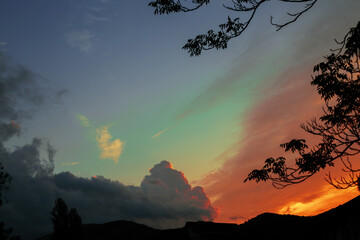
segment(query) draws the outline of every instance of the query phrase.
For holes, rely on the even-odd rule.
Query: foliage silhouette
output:
[[[73,239],[79,239],[81,235],[82,222],[81,218],[76,209],[77,208],[71,208],[69,212],[69,228],[70,232],[73,237]]]
[[[4,171],[4,166],[3,168],[2,163],[0,163],[0,208],[3,205],[6,200],[5,199],[5,192],[9,189],[9,185],[11,181],[11,177],[8,173]]]
[[[10,183],[11,181],[11,177],[8,173],[4,171],[4,166],[3,168],[2,163],[0,163],[0,207],[6,203],[5,193],[9,188]],[[4,222],[0,221],[0,239],[3,240],[18,240],[21,238],[18,236],[10,236],[12,230],[11,228],[7,229],[5,229]]]
[[[260,6],[271,0],[232,0],[232,6],[227,6],[223,4],[224,7],[229,10],[242,13],[240,18],[231,19],[229,16],[227,22],[219,25],[220,31],[209,30],[206,34],[200,34],[193,39],[189,39],[187,43],[183,46],[183,50],[187,50],[190,56],[200,56],[203,50],[218,49],[223,49],[227,48],[228,42],[229,40],[240,36],[244,32],[251,22]],[[157,15],[181,12],[187,12],[194,11],[206,5],[210,4],[210,0],[193,0],[189,3],[185,4],[185,0],[156,0],[149,3],[148,5],[154,8],[154,14]],[[293,13],[287,13],[291,19],[283,23],[274,23],[272,16],[269,22],[276,27],[277,31],[294,22],[303,14],[313,7],[317,0],[280,0],[281,2],[293,4],[303,4],[304,6],[303,10]]]
[[[64,200],[59,198],[55,201],[55,205],[50,214],[53,225],[55,239],[79,239],[81,234],[81,230],[82,224],[81,218],[77,212],[76,208],[73,208],[69,211],[67,206]]]
[[[313,135],[321,137],[321,142],[309,150],[304,139],[294,139],[289,142],[280,145],[286,152],[289,151],[298,155],[295,159],[295,167],[290,167],[286,165],[286,159],[282,157],[266,159],[265,164],[262,169],[257,169],[252,171],[245,180],[265,181],[270,180],[276,188],[282,188],[292,184],[301,183],[322,169],[334,166],[334,162],[339,159],[343,165],[343,171],[348,175],[339,179],[333,179],[330,173],[327,174],[326,181],[338,189],[344,189],[357,186],[360,192],[360,169],[354,169],[350,158],[360,153],[360,68],[359,64],[360,48],[360,21],[355,28],[352,27],[341,42],[337,42],[340,47],[332,51],[331,55],[327,56],[325,61],[315,66],[313,70],[316,74],[311,83],[316,86],[318,92],[325,102],[323,109],[323,115],[318,119],[314,119],[300,126],[307,132]]]
[[[4,222],[0,222],[0,239],[3,240],[20,240],[20,237],[18,236],[11,236],[12,229],[11,228],[7,229],[4,228]]]

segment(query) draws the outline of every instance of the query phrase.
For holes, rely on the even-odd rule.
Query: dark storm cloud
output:
[[[120,219],[131,220],[158,228],[182,227],[186,221],[207,220],[213,220],[217,215],[217,211],[212,206],[202,187],[191,187],[183,173],[172,168],[169,162],[163,161],[152,168],[149,175],[144,178],[140,187],[132,186],[126,186],[121,183],[100,176],[89,178],[78,177],[69,172],[62,172],[58,174],[53,174],[52,148],[48,144],[47,151],[47,161],[41,155],[41,143],[40,139],[34,139],[32,143],[24,146],[7,155],[4,162],[4,166],[13,178],[10,190],[7,195],[10,202],[0,210],[0,214],[8,225],[13,227],[15,233],[20,234],[26,239],[46,234],[52,230],[49,213],[57,197],[62,197],[70,207],[76,207],[85,223],[102,223]]]

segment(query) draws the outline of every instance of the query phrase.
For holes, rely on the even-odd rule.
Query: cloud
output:
[[[308,201],[291,202],[277,211],[281,214],[306,215],[314,215],[327,210],[332,207],[335,201],[336,205],[336,200],[340,199],[344,197],[344,195],[349,195],[354,196],[358,195],[358,190],[355,188],[351,188],[340,191],[336,189],[329,185],[325,185],[321,190],[322,194]]]
[[[153,135],[152,138],[157,138],[158,137],[167,131],[169,129],[165,128],[167,129],[164,129]]]
[[[84,127],[91,128],[91,132],[96,130],[97,135],[96,136],[96,140],[98,144],[98,147],[100,151],[100,158],[103,159],[109,159],[114,160],[115,163],[118,163],[118,161],[122,153],[125,143],[119,139],[112,140],[112,136],[109,130],[110,125],[104,126],[97,128],[93,127],[89,120],[86,116],[79,114],[77,114],[77,118],[80,124]]]
[[[7,45],[7,42],[0,42],[0,46],[3,46]]]
[[[6,141],[11,138],[11,137],[15,135],[19,135],[20,134],[21,128],[19,124],[17,124],[13,121],[12,121],[9,123],[0,122],[0,142]]]
[[[61,103],[62,99],[65,95],[69,93],[70,92],[66,89],[62,89],[58,91],[57,91],[55,95],[55,99],[54,103],[59,103],[57,104]]]
[[[91,51],[93,47],[93,41],[95,36],[90,31],[86,30],[81,30],[83,31],[76,31],[70,32],[66,34],[65,35],[67,42],[71,47],[77,48],[81,51],[85,53],[87,53]]]
[[[43,87],[38,84],[38,80],[39,76],[24,67],[17,64],[9,57],[5,55],[0,50],[0,161],[5,167],[5,171],[9,173],[12,177],[12,182],[10,185],[11,192],[15,187],[16,192],[20,192],[32,200],[22,202],[22,196],[13,200],[22,205],[11,209],[3,206],[0,209],[1,212],[10,211],[9,218],[4,217],[7,214],[0,214],[1,218],[0,221],[5,221],[5,228],[11,227],[11,219],[16,219],[21,211],[33,211],[36,215],[37,209],[42,208],[41,199],[34,195],[32,183],[33,178],[43,179],[52,174],[54,169],[54,161],[55,149],[49,144],[43,144],[39,138],[34,138],[32,142],[23,146],[16,146],[12,152],[3,145],[12,137],[21,135],[21,125],[24,121],[29,119],[39,108],[47,103],[53,103],[60,98],[55,91]],[[18,224],[25,228],[20,217]],[[47,160],[43,160],[42,156],[45,151]],[[41,188],[46,186],[46,181],[43,186],[37,186]],[[32,202],[36,199],[41,201]],[[31,218],[29,214],[27,221]]]
[[[123,219],[145,224],[157,228],[169,228],[182,227],[186,221],[213,220],[217,217],[217,210],[211,205],[210,201],[202,187],[192,187],[182,172],[175,170],[169,162],[163,161],[151,168],[149,175],[145,176],[140,186],[126,186],[119,182],[108,179],[102,176],[87,178],[78,177],[69,172],[62,172],[54,174],[53,148],[47,144],[47,157],[41,156],[41,151],[43,144],[40,139],[35,139],[30,143],[11,152],[1,148],[1,153],[7,156],[3,162],[6,170],[13,178],[7,197],[9,202],[0,209],[0,215],[7,225],[12,227],[15,234],[20,234],[23,239],[30,239],[51,232],[52,228],[49,218],[49,212],[53,207],[55,199],[59,197],[63,198],[69,206],[76,207],[84,223],[103,223]]]
[[[61,164],[63,165],[61,166],[72,166],[77,165],[80,163],[78,162],[65,162]]]
[[[110,18],[104,17],[95,16],[89,13],[84,13],[85,17],[85,21],[89,23],[98,22],[111,22],[112,20]]]
[[[176,119],[175,123],[168,127],[160,131],[152,136],[152,138],[156,138],[160,136],[166,132],[178,126],[178,124],[184,119]]]
[[[27,69],[14,63],[11,58],[4,55],[0,50],[0,145],[15,135],[19,135],[21,131],[20,122],[31,117],[32,113],[36,112],[40,105],[44,104],[49,98],[44,92],[44,90],[37,84],[36,80],[37,76]]]
[[[77,118],[80,124],[84,127],[90,127],[91,125],[89,120],[86,116],[79,114],[77,114]]]
[[[109,126],[104,126],[97,129],[97,134],[96,138],[100,152],[100,158],[103,159],[109,159],[114,160],[116,164],[117,163],[122,152],[124,145],[124,141],[123,143],[120,139],[116,139],[112,141],[111,142],[112,137],[109,131],[108,130]]]
[[[156,138],[160,136],[166,132],[176,127],[179,123],[179,121],[176,121],[175,124],[171,125],[171,126],[164,129],[153,135],[152,138]]]

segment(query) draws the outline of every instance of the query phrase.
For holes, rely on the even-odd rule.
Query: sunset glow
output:
[[[244,181],[252,170],[261,168],[267,158],[285,157],[287,166],[294,167],[298,152],[285,151],[279,146],[294,139],[305,139],[310,149],[321,141],[320,137],[305,131],[300,126],[323,115],[324,100],[311,82],[318,73],[313,68],[340,46],[333,39],[340,41],[359,20],[360,0],[315,1],[315,6],[278,32],[275,23],[286,22],[296,10],[307,6],[301,1],[265,1],[267,5],[258,9],[251,23],[241,36],[232,38],[225,49],[202,50],[201,56],[190,57],[188,52],[182,48],[190,39],[202,34],[219,32],[218,26],[235,17],[243,18],[239,11],[232,11],[220,5],[232,3],[212,1],[198,10],[158,16],[154,14],[149,2],[128,0],[94,0],[38,1],[16,0],[0,2],[0,164],[11,177],[8,190],[4,194],[0,183],[0,196],[8,200],[0,209],[1,222],[24,240],[36,239],[49,233],[54,229],[49,215],[56,199],[61,197],[68,203],[69,209],[76,208],[84,224],[109,222],[123,220],[147,225],[155,229],[180,228],[188,222],[211,221],[222,223],[243,223],[265,212],[306,216],[317,215],[343,204],[359,195],[358,188],[338,190],[325,181],[327,174],[339,179],[347,174],[341,161],[337,159],[334,164],[318,171],[304,182],[277,189],[269,182]],[[360,156],[348,156],[354,168],[360,168]],[[180,1],[196,4],[197,1]]]

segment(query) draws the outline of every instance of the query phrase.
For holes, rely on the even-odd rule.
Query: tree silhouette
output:
[[[4,171],[4,166],[3,168],[2,163],[0,163],[0,208],[3,204],[7,203],[6,202],[5,194],[9,187],[11,181],[11,177],[8,173]],[[12,231],[12,229],[11,228],[7,229],[5,229],[3,221],[0,221],[0,239],[3,240],[19,240],[20,238],[19,236],[15,236],[11,237],[10,235]]]
[[[82,223],[81,218],[77,212],[77,211],[74,207],[69,211],[67,206],[64,200],[59,198],[55,201],[55,205],[50,214],[51,215],[51,219],[53,223],[54,235],[56,239],[79,239],[81,232],[81,227]]]
[[[11,236],[12,229],[10,228],[8,229],[4,228],[4,222],[0,222],[0,239],[3,240],[20,240],[20,237],[18,236]]]
[[[294,139],[289,142],[280,145],[287,152],[289,151],[296,154],[294,167],[290,167],[286,165],[286,158],[282,157],[266,159],[265,164],[262,169],[257,169],[252,171],[245,180],[265,181],[270,180],[276,188],[282,188],[292,184],[301,183],[324,168],[334,166],[335,160],[339,160],[343,165],[343,170],[347,176],[344,176],[339,179],[333,179],[330,173],[327,174],[326,181],[338,189],[344,189],[357,186],[360,192],[360,169],[355,169],[352,164],[351,161],[354,156],[360,153],[360,67],[359,63],[360,49],[360,21],[355,28],[352,27],[341,42],[337,42],[340,46],[337,50],[332,50],[332,54],[326,57],[326,60],[315,66],[313,70],[316,74],[311,83],[317,87],[317,91],[325,102],[323,109],[323,115],[318,119],[314,119],[300,126],[307,132],[313,135],[321,137],[321,142],[313,147],[309,151],[305,139]]]
[[[65,201],[60,198],[59,198],[55,201],[55,205],[53,209],[50,214],[51,214],[51,219],[53,223],[54,233],[59,236],[64,234],[68,229],[69,224],[68,213],[68,209],[66,204]]]
[[[193,39],[189,39],[187,43],[183,46],[183,50],[187,50],[190,56],[197,56],[201,54],[203,50],[218,49],[226,49],[229,40],[240,36],[247,28],[256,14],[257,10],[266,2],[272,1],[270,0],[232,0],[232,6],[222,5],[229,10],[241,13],[241,17],[233,19],[228,17],[227,22],[219,25],[219,31],[210,30],[205,34],[200,34]],[[154,14],[157,15],[181,12],[187,12],[194,11],[206,5],[210,4],[210,0],[194,0],[186,2],[186,0],[156,0],[149,3],[148,5],[154,8]],[[283,23],[275,23],[272,16],[270,19],[270,23],[276,27],[277,31],[294,22],[302,15],[314,6],[317,0],[279,0],[282,2],[292,4],[302,4],[304,8],[297,12],[291,13],[287,13],[291,19]]]
[[[5,192],[9,189],[9,185],[11,181],[11,176],[7,173],[4,170],[4,166],[3,168],[2,163],[0,163],[0,208],[3,205],[6,200],[5,199]]]
[[[76,209],[77,208],[71,208],[69,214],[69,229],[71,234],[74,240],[75,239],[79,239],[81,235],[81,232],[82,222],[81,218]]]

